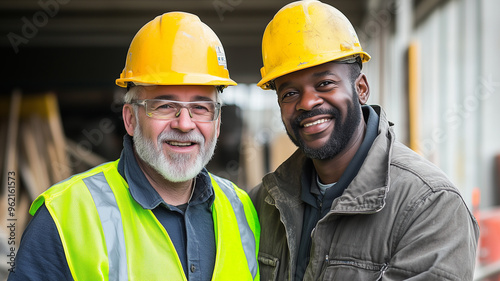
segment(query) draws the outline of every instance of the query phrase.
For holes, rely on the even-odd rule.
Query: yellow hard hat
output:
[[[271,89],[269,82],[286,74],[325,63],[330,61],[347,59],[359,57],[362,62],[367,62],[371,57],[362,50],[359,40],[351,23],[340,11],[333,7],[319,1],[305,0],[291,3],[280,9],[265,29],[262,44],[263,67],[261,69],[262,78],[257,85],[264,89]]]
[[[133,39],[127,54],[125,67],[116,82],[117,86],[126,87],[129,82],[138,85],[208,85],[221,86],[236,85],[236,82],[230,79],[223,47],[217,35],[195,15],[182,12],[170,12],[156,17],[140,29]]]

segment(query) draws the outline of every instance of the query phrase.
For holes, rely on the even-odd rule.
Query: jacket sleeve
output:
[[[252,188],[248,191],[248,194],[255,207],[258,211],[259,208],[258,205],[260,205],[259,196],[260,191],[262,187],[262,183],[261,183],[256,186]]]
[[[37,211],[25,230],[16,256],[16,265],[13,271],[9,273],[8,281],[21,280],[73,280],[69,267],[66,260],[61,240],[58,233],[56,226],[44,204]]]
[[[473,280],[477,243],[479,236],[479,228],[476,221],[468,209],[460,195],[452,188],[438,189],[433,189],[407,207],[402,213],[403,217],[401,225],[395,229],[393,252],[386,270],[383,274],[382,280],[401,280],[410,278],[412,280]]]

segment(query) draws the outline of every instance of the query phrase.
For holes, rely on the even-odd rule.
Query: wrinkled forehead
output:
[[[136,99],[165,99],[183,101],[198,101],[209,100],[216,101],[218,95],[217,90],[215,86],[207,85],[155,85],[153,86],[137,86],[136,95]]]
[[[345,79],[349,77],[350,69],[349,64],[333,61],[311,67],[295,71],[279,77],[274,80],[275,85],[276,89],[280,88],[284,84],[299,80],[299,79],[316,78],[320,78],[326,76],[333,76],[338,78],[336,79]]]

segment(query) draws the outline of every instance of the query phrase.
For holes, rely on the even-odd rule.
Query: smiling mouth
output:
[[[183,142],[171,141],[167,141],[166,143],[172,146],[185,147],[195,145],[195,143],[191,142]]]
[[[326,118],[322,118],[324,119],[320,119],[313,122],[304,124],[303,127],[305,128],[316,125],[324,123],[329,121],[332,119]]]

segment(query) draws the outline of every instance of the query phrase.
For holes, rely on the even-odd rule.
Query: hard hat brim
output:
[[[116,84],[121,87],[127,87],[127,84],[131,82],[135,84],[160,85],[202,85],[225,86],[234,86],[238,84],[231,79],[226,79],[216,76],[205,74],[195,74],[175,73],[169,72],[171,73],[157,74],[149,74],[138,76],[131,77],[127,78],[122,78],[116,79]]]
[[[261,73],[263,78],[256,85],[265,90],[271,89],[268,83],[280,77],[297,71],[316,66],[326,63],[341,60],[344,58],[355,55],[360,55],[362,63],[367,62],[371,59],[370,55],[363,51],[354,51],[350,53],[343,53],[339,56],[338,54],[328,54],[324,56],[321,56],[306,60],[302,62],[297,62],[292,60],[290,64],[285,64],[278,67],[273,68],[271,72],[266,73],[265,67],[261,67]]]

